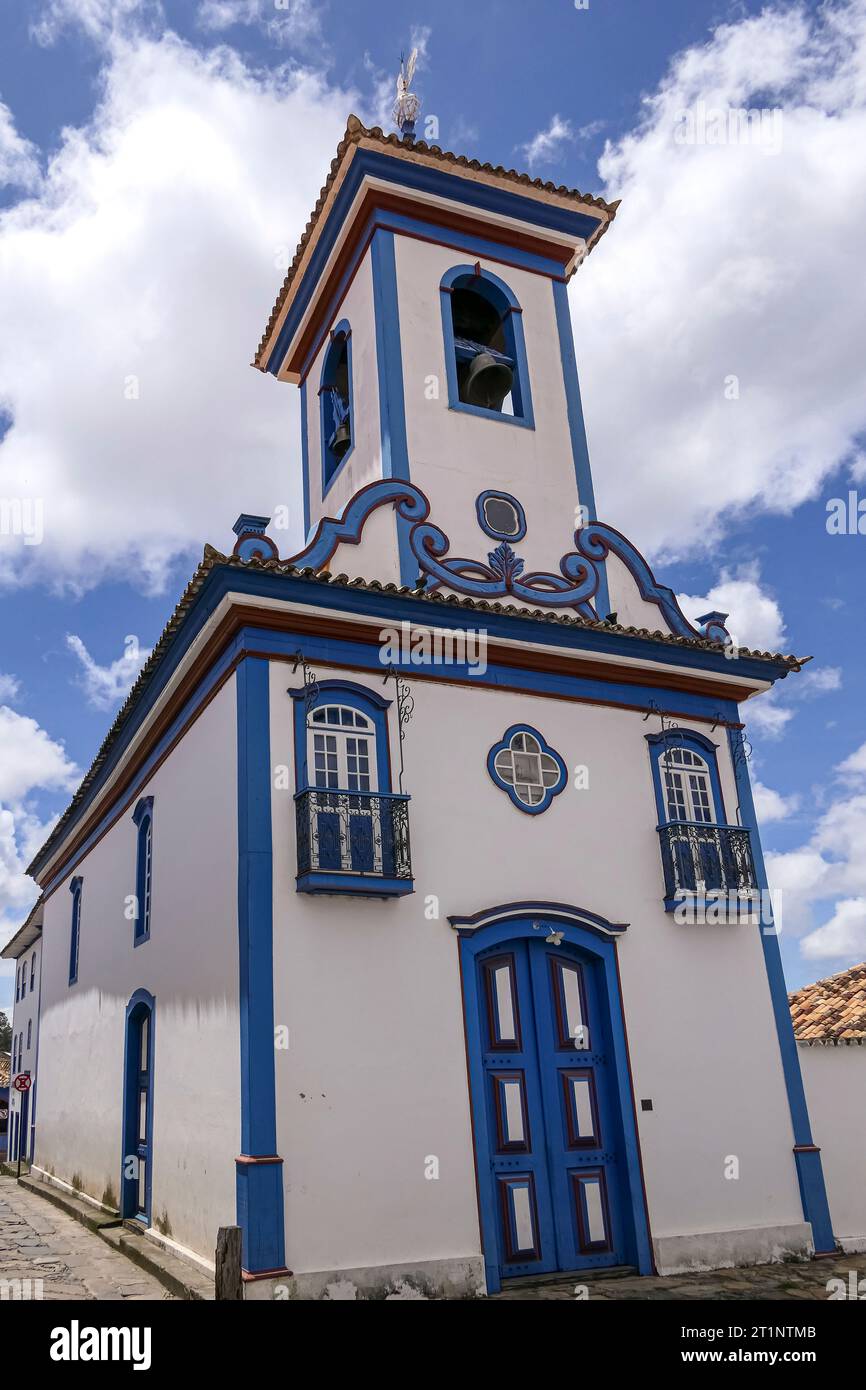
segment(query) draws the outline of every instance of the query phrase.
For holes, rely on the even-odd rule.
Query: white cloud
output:
[[[29,189],[38,185],[41,177],[37,148],[17,132],[11,112],[5,104],[0,101],[0,186],[6,185]]]
[[[142,666],[150,654],[150,649],[142,649],[134,635],[125,636],[123,654],[107,666],[101,666],[93,659],[81,638],[73,633],[66,636],[67,647],[76,655],[82,670],[81,683],[90,705],[95,709],[108,710],[113,708],[126,696]]]
[[[757,650],[777,652],[785,650],[789,641],[779,603],[761,586],[760,566],[753,562],[733,572],[723,569],[718,583],[703,597],[679,595],[678,600],[688,618],[693,622],[706,611],[716,610],[728,613],[727,626],[736,644]]]
[[[866,956],[866,896],[838,901],[833,916],[829,921],[806,936],[801,943],[801,954],[808,959],[831,959],[858,962]]]
[[[800,799],[796,794],[785,796],[766,786],[759,779],[752,779],[752,789],[759,824],[785,820],[799,809]]]
[[[745,708],[744,717],[750,731],[758,733],[774,741],[781,738],[794,714],[793,710],[779,703],[777,686],[769,691],[749,700]]]
[[[301,540],[297,393],[248,366],[286,269],[356,99],[296,65],[269,73],[253,72],[228,47],[201,54],[169,34],[158,41],[115,33],[106,41],[103,96],[88,126],[65,132],[37,195],[0,214],[0,298],[4,306],[0,378],[13,423],[0,444],[4,495],[44,499],[44,542],[26,547],[20,537],[0,537],[0,576],[8,585],[33,580],[85,588],[113,574],[131,578],[148,590],[162,587],[171,558],[197,556],[204,540],[229,545],[231,525],[241,510],[267,512],[283,502],[299,520],[292,540]]]
[[[33,881],[25,875],[25,868],[51,828],[54,820],[43,821],[32,806],[33,795],[43,791],[70,793],[80,778],[79,770],[68,757],[62,744],[50,737],[33,719],[0,705],[0,948],[18,927],[38,894]]]
[[[817,667],[809,666],[803,673],[799,675],[794,685],[795,692],[805,698],[811,698],[815,696],[839,690],[842,686],[842,672],[840,667]]]
[[[20,693],[20,681],[13,675],[0,673],[0,701],[8,700],[15,701]]]
[[[159,0],[45,0],[41,13],[31,26],[31,32],[38,42],[46,46],[52,45],[66,28],[79,28],[93,41],[106,42],[112,35],[132,29],[139,32],[145,24],[158,24],[164,14]]]
[[[524,154],[530,169],[541,163],[548,163],[557,156],[562,146],[575,138],[571,123],[556,113],[547,128],[536,133],[530,141],[518,147]]]
[[[866,421],[860,366],[866,353],[866,278],[851,271],[860,262],[866,193],[866,4],[852,0],[812,12],[795,5],[771,5],[752,17],[719,27],[707,42],[678,54],[659,89],[646,100],[643,123],[606,149],[599,166],[606,196],[623,199],[614,226],[574,280],[572,299],[599,512],[656,558],[704,552],[747,512],[788,512],[815,492],[849,454]],[[677,143],[680,115],[702,100],[714,108],[747,107],[754,92],[782,109],[781,148],[776,155],[753,145]],[[822,343],[821,353],[802,350],[805,342]]]
[[[276,42],[286,45],[302,45],[321,36],[321,12],[313,0],[201,0],[195,18],[204,31],[219,33],[236,25],[258,27]]]
[[[838,765],[836,770],[845,777],[860,778],[866,776],[866,741]]]

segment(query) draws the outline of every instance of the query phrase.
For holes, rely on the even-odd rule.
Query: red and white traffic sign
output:
[[[32,1083],[30,1074],[24,1073],[19,1073],[14,1079],[13,1084],[14,1088],[20,1092],[25,1092],[29,1090]]]

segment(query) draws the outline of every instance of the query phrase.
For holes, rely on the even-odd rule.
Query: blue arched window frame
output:
[[[391,766],[387,711],[392,703],[374,691],[356,682],[327,679],[318,682],[314,697],[308,704],[304,688],[290,689],[289,693],[294,701],[294,726],[296,791],[301,792],[312,787],[308,765],[308,721],[318,707],[330,705],[343,705],[358,711],[372,722],[375,735],[378,794],[388,795],[392,791]]]
[[[320,443],[321,449],[321,495],[323,499],[331,488],[352,454],[355,445],[356,425],[354,407],[353,384],[352,337],[350,323],[344,318],[331,331],[329,344],[324,356],[319,388]],[[335,364],[344,343],[346,347],[348,380],[350,443],[346,452],[339,460],[327,444],[335,427],[332,403],[332,394],[328,388],[333,384],[330,379],[334,372]]]
[[[132,819],[137,828],[136,845],[136,872],[135,879],[136,913],[134,920],[134,947],[149,939],[152,913],[153,839],[153,796],[140,799],[135,808]]]
[[[519,301],[506,282],[478,265],[462,264],[450,268],[440,280],[440,294],[449,408],[531,429],[535,428],[521,308]],[[515,364],[512,391],[513,415],[461,401],[459,394],[451,297],[455,288],[470,288],[487,299],[503,312],[507,349]],[[461,285],[462,280],[472,280],[470,285]]]
[[[702,759],[707,766],[713,799],[714,820],[707,824],[726,825],[723,795],[718,768],[717,751],[718,746],[706,736],[691,730],[677,729],[664,734],[652,734],[647,736],[647,742],[650,748],[653,780],[657,806],[658,825],[671,824],[661,762],[666,751],[676,748],[686,749]]]
[[[70,928],[69,975],[69,986],[77,983],[79,962],[81,915],[81,903],[83,884],[83,877],[77,876],[70,881],[70,891],[72,895],[72,902]]]
[[[35,980],[36,954],[35,952],[31,955],[30,972],[30,992],[34,990]]]

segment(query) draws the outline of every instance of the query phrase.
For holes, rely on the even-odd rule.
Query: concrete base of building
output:
[[[866,1252],[866,1234],[857,1236],[839,1236],[837,1237],[840,1248],[846,1254],[854,1254]]]
[[[303,1300],[338,1300],[407,1301],[443,1298],[456,1299],[484,1296],[486,1289],[483,1257],[477,1255],[447,1259],[429,1260],[410,1263],[300,1273],[287,1277],[246,1281],[244,1285],[244,1299],[274,1301]]]
[[[811,1225],[805,1222],[790,1225],[761,1227],[712,1232],[705,1232],[655,1237],[653,1243],[657,1269],[660,1276],[796,1260],[808,1260],[814,1252]]]

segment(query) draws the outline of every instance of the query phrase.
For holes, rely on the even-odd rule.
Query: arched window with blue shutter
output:
[[[727,826],[717,758],[717,746],[708,737],[692,730],[673,728],[661,734],[648,735],[665,879],[665,906],[675,907],[684,894],[706,895],[745,887],[748,867],[741,857],[747,850],[747,831]]]
[[[153,796],[139,799],[133,814],[133,821],[137,828],[135,902],[136,909],[134,935],[134,945],[138,945],[149,939],[151,921],[152,899],[153,828]]]
[[[531,428],[535,428],[520,302],[506,282],[477,264],[453,266],[441,279],[440,290],[449,407]]]
[[[83,879],[79,876],[75,876],[70,883],[70,889],[72,896],[70,931],[69,970],[69,986],[77,982],[79,961],[81,919],[81,908]]]
[[[319,390],[322,463],[322,498],[326,495],[342,467],[348,459],[354,446],[354,433],[355,429],[353,399],[351,329],[347,320],[343,320],[331,331],[329,345],[325,353]]]

